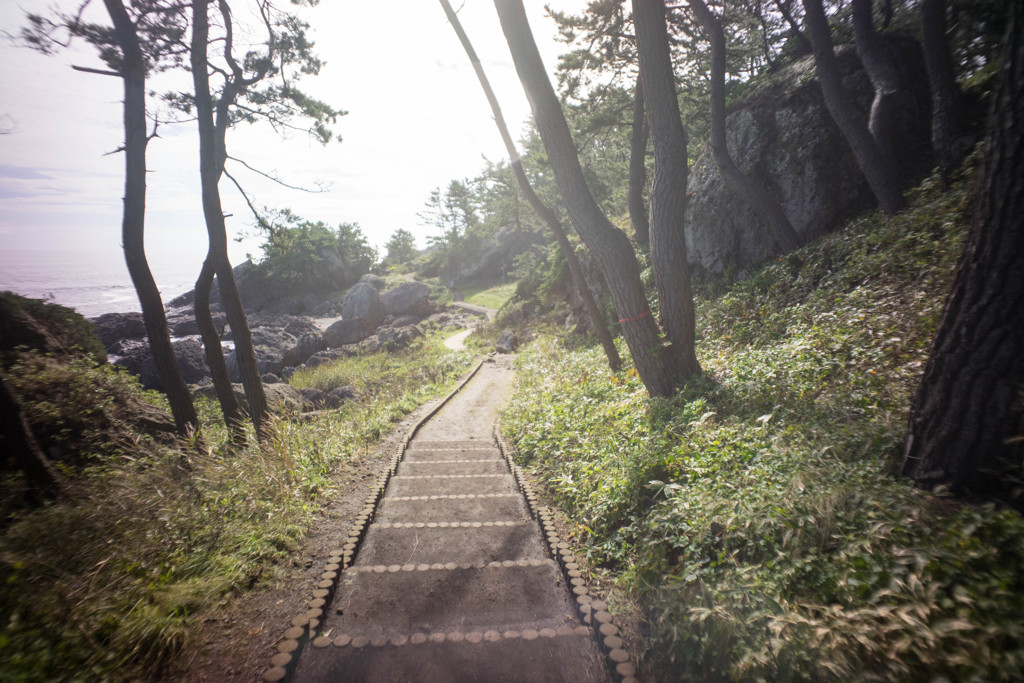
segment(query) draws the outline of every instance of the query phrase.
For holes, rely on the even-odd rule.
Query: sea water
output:
[[[137,296],[131,282],[121,251],[97,252],[57,250],[48,251],[6,250],[0,249],[0,291],[12,291],[23,296],[46,300],[72,308],[88,318],[111,312],[131,312],[141,310]],[[173,298],[190,290],[193,286],[201,265],[184,259],[155,261],[150,265],[165,304]]]

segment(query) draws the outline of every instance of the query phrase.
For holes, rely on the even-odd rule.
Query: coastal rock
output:
[[[430,286],[420,282],[407,282],[385,293],[380,297],[387,315],[399,316],[403,314],[411,314],[423,316],[429,315],[431,311],[429,300]]]
[[[343,319],[330,326],[323,334],[323,340],[325,347],[331,349],[351,344],[355,344],[365,340],[374,330],[361,319]]]
[[[300,392],[304,400],[311,406],[315,408],[323,408],[326,403],[327,395],[326,393],[319,389],[313,388],[300,388]]]
[[[517,348],[519,343],[515,332],[510,328],[506,328],[501,334],[495,345],[496,350],[501,353],[513,353]]]
[[[358,352],[354,346],[343,346],[337,348],[321,351],[310,357],[304,364],[306,367],[313,368],[332,363],[340,359],[355,356]]]
[[[283,354],[281,362],[283,367],[291,367],[300,365],[304,363],[312,356],[316,353],[324,350],[324,346],[323,335],[318,331],[314,331],[302,335],[298,340],[297,345]]]
[[[377,341],[380,347],[390,350],[396,350],[405,348],[415,339],[423,335],[422,330],[416,326],[408,325],[410,326],[381,328],[377,333]]]
[[[123,340],[136,339],[142,339],[146,337],[146,332],[141,311],[129,313],[106,313],[90,320],[93,325],[100,340],[110,353],[115,353],[110,349]]]
[[[184,381],[189,384],[197,383],[210,375],[201,343],[193,339],[187,339],[172,343],[172,346]],[[143,345],[131,351],[117,360],[116,364],[123,366],[130,372],[139,376],[143,388],[163,391],[164,388],[148,345]]]
[[[348,401],[359,400],[361,397],[355,387],[346,385],[334,388],[327,394],[326,401],[326,407],[331,408],[335,408],[339,407]]]
[[[352,320],[363,320],[366,328],[371,330],[380,324],[385,315],[385,309],[378,291],[370,282],[360,282],[353,286],[344,297],[342,304],[342,318]]]
[[[384,278],[371,273],[366,273],[359,280],[360,283],[367,283],[372,285],[378,292],[383,290],[386,286],[386,282]]]
[[[309,407],[300,390],[290,385],[282,383],[266,384],[263,386],[268,408],[272,412],[301,412]],[[249,412],[249,405],[245,395],[243,386],[239,383],[232,383],[232,389],[243,411]],[[195,388],[193,392],[193,396],[201,396],[216,400],[216,391],[212,384]]]
[[[257,361],[258,370],[261,375],[265,373],[279,374],[282,367],[282,358],[289,350],[295,346],[297,341],[295,337],[280,328],[261,327],[251,330],[253,346]],[[241,376],[237,356],[237,350],[233,350],[226,358],[226,365],[232,381],[241,381]]]

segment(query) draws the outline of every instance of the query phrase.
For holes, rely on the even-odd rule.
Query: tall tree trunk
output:
[[[885,159],[843,88],[841,76],[831,40],[830,31],[821,0],[803,0],[806,22],[813,48],[816,69],[828,110],[853,152],[858,164],[881,208],[889,216],[895,215],[905,207],[905,201],[899,188],[894,171]]]
[[[617,372],[621,366],[621,361],[606,322],[584,277],[577,257],[554,211],[542,202],[534,190],[522,166],[521,159],[509,132],[498,102],[475,51],[456,14],[447,0],[440,0],[441,5],[466,52],[472,64],[492,111],[496,125],[510,158],[513,171],[520,189],[535,212],[548,226],[552,232],[568,265],[572,279],[584,304],[585,309],[605,352],[611,369]],[[518,200],[516,212],[518,224]]]
[[[103,0],[114,26],[115,36],[122,53],[121,76],[124,82],[125,190],[122,229],[122,244],[128,271],[138,296],[151,352],[168,400],[178,433],[183,436],[191,435],[198,427],[198,418],[191,395],[184,381],[173,350],[161,296],[147,262],[144,244],[146,185],[146,148],[148,143],[145,110],[146,65],[135,28],[121,0]]]
[[[765,220],[770,232],[783,253],[792,251],[802,246],[802,240],[779,203],[756,179],[743,173],[729,154],[726,138],[725,74],[726,64],[726,47],[722,24],[702,0],[689,0],[690,5],[709,38],[712,52],[711,77],[711,146],[713,156],[725,179],[738,199],[745,202]]]
[[[38,443],[22,411],[17,398],[5,380],[0,376],[0,447],[6,455],[13,454],[15,460],[25,476],[30,488],[29,497],[35,500],[55,497],[60,493],[62,481],[59,475],[46,457]]]
[[[669,46],[664,3],[660,0],[633,0],[632,4],[640,71],[643,81],[643,92],[655,158],[655,168],[651,196],[650,250],[654,277],[659,296],[660,321],[671,343],[672,353],[677,360],[675,381],[682,382],[701,371],[695,350],[695,316],[684,230],[688,179],[687,138],[680,115]]]
[[[530,101],[535,121],[546,150],[570,219],[583,240],[600,264],[607,278],[613,301],[622,325],[623,335],[629,347],[638,373],[651,395],[668,396],[673,392],[680,374],[674,366],[672,354],[663,345],[643,291],[637,259],[628,238],[605,217],[587,187],[572,138],[558,99],[550,83],[532,35],[521,0],[495,0],[495,5],[520,79]]]
[[[645,113],[642,78],[642,74],[638,74],[635,86],[632,129],[631,134],[627,205],[637,242],[646,245],[650,242],[650,227],[648,211],[643,196],[647,181],[645,158],[649,131]]]
[[[967,150],[967,144],[959,148],[953,142],[962,129],[963,109],[962,94],[957,84],[946,38],[946,9],[944,0],[921,0],[922,44],[931,92],[932,116],[931,139],[943,186],[948,187],[951,174],[961,162]]]
[[[911,412],[902,472],[924,486],[944,485],[958,494],[1005,498],[1024,510],[1021,488],[1024,483],[1024,301],[1024,19],[1024,5],[1014,1],[989,123],[977,211]]]
[[[904,87],[903,80],[898,66],[894,61],[883,37],[874,30],[872,0],[852,0],[853,23],[857,52],[873,86],[874,94],[868,121],[868,128],[887,165],[895,169],[894,140],[894,119],[898,106],[897,97]]]
[[[204,262],[194,290],[194,313],[203,343],[205,355],[224,419],[231,435],[232,442],[237,446],[243,446],[246,442],[244,423],[244,414],[235,395],[227,368],[220,337],[213,320],[210,310],[210,294],[215,273],[213,262],[209,256]]]
[[[226,228],[218,185],[226,160],[225,139],[228,122],[227,110],[237,94],[236,80],[228,80],[217,104],[217,115],[215,120],[208,73],[207,49],[209,25],[207,0],[193,0],[193,32],[191,48],[191,60],[200,142],[200,172],[202,192],[202,202],[209,240],[208,258],[214,265],[222,301],[234,339],[236,356],[244,389],[257,435],[263,436],[267,413],[267,404],[245,311],[242,305],[227,252]],[[225,21],[230,21],[230,16],[224,16]]]

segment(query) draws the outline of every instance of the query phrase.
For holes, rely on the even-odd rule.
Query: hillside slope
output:
[[[908,409],[968,226],[975,181],[971,175],[942,195],[933,177],[911,193],[912,209],[887,222],[876,212],[759,270],[745,282],[704,284],[698,291],[698,355],[706,373],[672,400],[650,400],[633,371],[610,374],[598,348],[568,349],[557,338],[541,338],[522,355],[519,386],[503,422],[507,435],[571,521],[574,540],[615,589],[611,600],[624,610],[638,604],[651,623],[644,678],[719,680],[1018,680],[1024,677],[1024,636],[1018,619],[1024,608],[1024,522],[1016,512],[967,504],[917,489],[890,475],[904,437]]]

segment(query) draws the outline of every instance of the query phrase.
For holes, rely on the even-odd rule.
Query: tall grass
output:
[[[302,422],[274,419],[267,443],[232,451],[214,402],[200,401],[204,448],[173,449],[136,434],[137,447],[106,455],[72,478],[67,497],[60,502],[7,517],[0,536],[0,677],[5,681],[135,679],[151,676],[190,643],[191,626],[210,609],[251,586],[300,545],[312,516],[330,500],[333,470],[359,452],[367,452],[389,426],[423,402],[446,392],[470,363],[469,355],[449,352],[431,338],[397,355],[378,354],[341,360],[335,365],[299,373],[298,381],[328,389],[341,384],[357,386],[362,399]],[[140,392],[135,384],[118,375],[116,390]],[[91,382],[102,394],[104,370],[96,370]],[[190,472],[180,467],[182,454],[189,458]]]
[[[598,349],[568,350],[550,336],[534,344],[520,361],[520,383],[503,422],[522,459],[537,471],[575,524],[574,535],[594,562],[647,609],[653,629],[645,664],[649,675],[667,680],[1020,680],[1024,675],[1024,522],[1016,512],[962,503],[918,490],[890,475],[902,444],[911,393],[919,377],[969,219],[972,182],[968,178],[946,195],[930,180],[913,194],[911,210],[890,221],[875,213],[762,269],[747,281],[704,283],[698,301],[698,351],[705,373],[671,400],[648,399],[634,371],[609,374]]]

